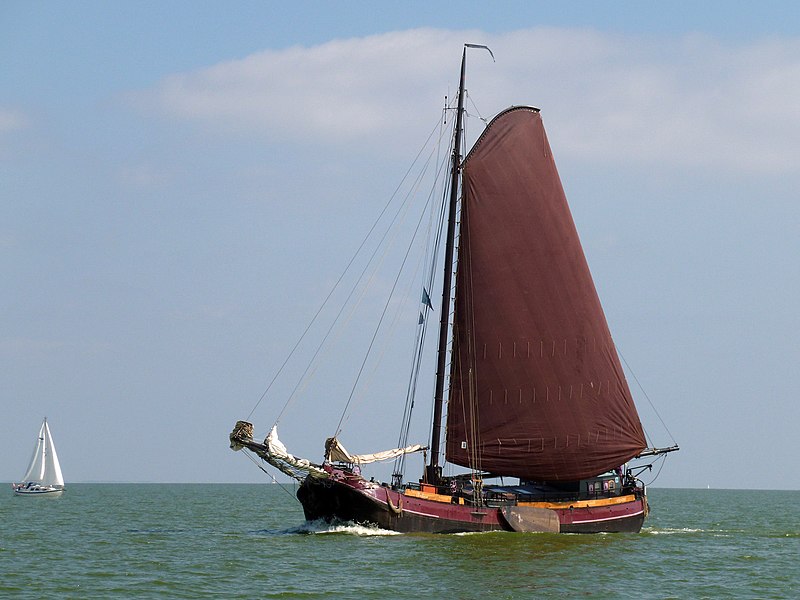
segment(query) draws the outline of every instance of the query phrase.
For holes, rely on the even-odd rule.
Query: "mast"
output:
[[[466,49],[473,46],[465,43],[462,56],[455,128],[455,135],[452,159],[448,222],[444,260],[445,266],[440,317],[440,326],[434,399],[430,462],[424,474],[424,481],[435,485],[441,480],[441,468],[439,464],[439,449],[441,438],[444,387],[448,338],[452,274],[455,236],[459,178],[461,157],[460,150],[462,139]]]

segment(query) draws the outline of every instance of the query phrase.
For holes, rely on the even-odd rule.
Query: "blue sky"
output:
[[[646,399],[652,401],[683,450],[669,459],[656,485],[800,489],[800,476],[783,466],[798,453],[795,371],[800,361],[796,300],[800,291],[800,209],[797,204],[800,164],[800,12],[792,3],[682,2],[666,4],[575,2],[564,8],[547,2],[465,3],[460,9],[428,2],[395,3],[141,2],[5,2],[0,9],[0,355],[0,481],[22,475],[42,416],[49,416],[67,481],[265,481],[262,472],[226,447],[232,423],[247,416],[438,118],[443,96],[453,91],[463,42],[489,44],[498,61],[471,56],[468,86],[477,111],[487,117],[511,104],[539,105],[614,338],[648,397],[631,381],[646,427],[656,442],[671,443]],[[349,388],[338,354],[320,371],[302,400],[323,415],[319,423],[302,408],[281,429],[289,448],[315,459]],[[396,389],[372,389],[385,405],[353,418],[341,441],[353,452],[381,450],[395,442]],[[278,388],[253,415],[259,432],[270,425],[285,388]]]

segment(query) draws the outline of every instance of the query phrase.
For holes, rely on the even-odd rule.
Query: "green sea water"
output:
[[[396,535],[360,527],[334,527],[304,523],[301,509],[287,488],[275,485],[72,484],[61,498],[15,497],[9,487],[0,496],[0,598],[334,598],[339,599],[452,598],[800,598],[800,492],[650,489],[652,511],[641,534],[577,535],[494,533],[459,535]]]

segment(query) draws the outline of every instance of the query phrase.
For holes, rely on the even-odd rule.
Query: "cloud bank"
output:
[[[444,95],[454,93],[462,44],[466,41],[490,45],[497,59],[496,63],[479,51],[469,54],[468,85],[471,89],[468,111],[488,117],[511,104],[539,105],[559,155],[614,164],[662,164],[720,169],[732,172],[793,173],[800,167],[800,112],[795,105],[800,93],[800,40],[777,38],[735,46],[704,36],[653,39],[603,33],[592,30],[536,28],[499,35],[420,29],[329,42],[318,46],[269,50],[193,72],[172,75],[134,97],[138,105],[171,119],[191,121],[225,134],[249,132],[278,143],[313,143],[328,146],[357,144],[376,149],[385,140],[403,143],[419,140],[437,120]]]

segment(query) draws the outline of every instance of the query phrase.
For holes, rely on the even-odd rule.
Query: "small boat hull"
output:
[[[413,490],[399,491],[357,478],[325,479],[307,477],[299,488],[297,494],[307,520],[342,521],[377,526],[384,529],[406,533],[444,533],[477,532],[500,530],[572,533],[639,532],[647,512],[647,503],[644,495],[633,495],[606,500],[547,503],[510,504],[499,506],[477,506],[459,503],[459,498],[430,494],[422,494]],[[523,514],[521,518],[515,520],[509,517],[509,508]],[[534,511],[538,514],[534,520],[525,516]]]
[[[48,496],[52,497],[59,496],[64,492],[64,488],[46,487],[33,487],[29,488],[22,486],[14,486],[14,493],[21,496]]]

